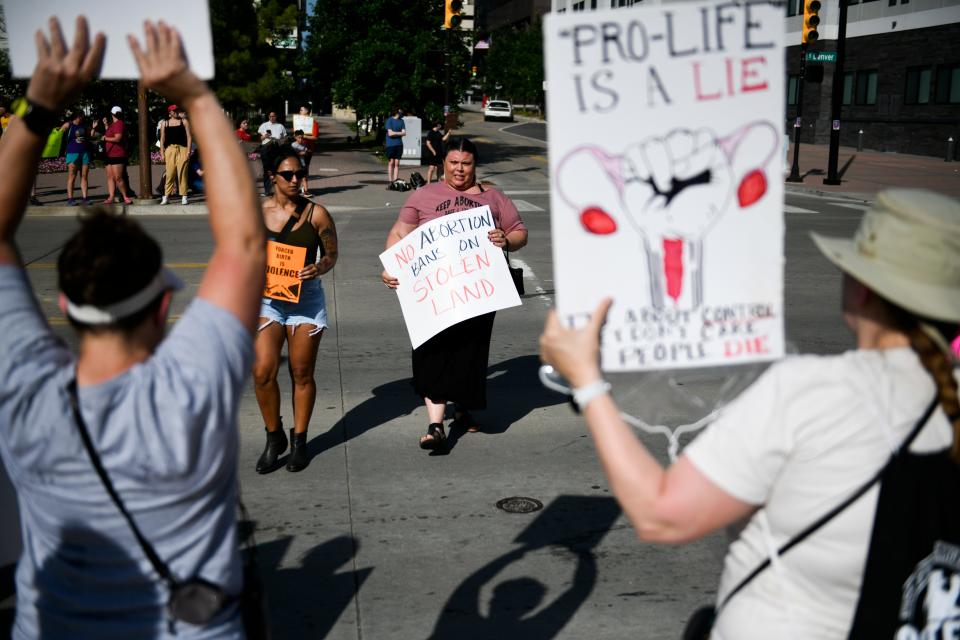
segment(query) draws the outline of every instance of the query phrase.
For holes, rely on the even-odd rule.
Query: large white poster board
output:
[[[550,14],[545,21],[554,269],[558,312],[569,326],[581,325],[604,295],[615,299],[603,336],[602,365],[608,372],[733,364],[778,358],[784,353],[783,316],[783,189],[779,151],[784,110],[783,9],[763,2],[679,3],[616,10]]]
[[[37,57],[34,35],[39,28],[49,35],[48,20],[52,15],[58,18],[68,46],[73,42],[76,17],[81,14],[86,16],[92,35],[102,31],[107,37],[106,51],[100,77],[104,79],[136,79],[140,75],[127,42],[127,34],[133,34],[143,43],[143,24],[145,20],[157,21],[162,20],[179,31],[192,71],[202,79],[214,78],[213,48],[207,0],[55,0],[2,0],[13,77],[25,78],[32,76]]]
[[[488,232],[495,228],[493,216],[488,206],[447,215],[423,224],[379,255],[386,271],[399,280],[397,292],[412,345],[414,349],[444,329],[464,320],[489,312],[520,305],[521,301],[511,278],[504,252],[489,241]]]

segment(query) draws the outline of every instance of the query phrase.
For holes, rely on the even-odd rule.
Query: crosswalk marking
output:
[[[784,213],[799,214],[816,213],[815,211],[787,204],[784,204]]]
[[[523,212],[529,212],[544,211],[544,209],[529,202],[525,200],[515,199],[513,201],[518,211]]]
[[[863,203],[839,202],[834,202],[836,201],[830,203],[835,206],[853,209],[864,211],[870,206]]]

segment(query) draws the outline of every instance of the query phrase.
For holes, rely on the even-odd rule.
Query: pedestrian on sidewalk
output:
[[[90,47],[86,20],[78,17],[73,45],[67,48],[56,20],[51,18],[49,39],[38,34],[38,61],[26,93],[32,110],[11,124],[0,150],[5,173],[0,188],[0,365],[0,456],[18,494],[24,548],[16,572],[16,613],[12,638],[244,638],[239,605],[243,576],[237,537],[237,413],[252,358],[252,340],[264,270],[264,237],[251,175],[213,92],[189,70],[178,33],[167,27],[146,23],[146,49],[132,44],[144,87],[188,107],[198,127],[198,142],[209,160],[209,218],[215,247],[195,297],[166,336],[172,292],[181,283],[164,268],[161,247],[132,219],[99,208],[80,219],[79,228],[63,245],[57,264],[60,305],[80,342],[77,355],[51,330],[24,269],[15,239],[42,145],[57,120],[57,112],[93,78],[102,61],[106,39],[99,33]],[[170,605],[184,601],[208,606],[194,617]]]
[[[312,142],[308,140],[303,130],[298,130],[294,132],[294,141],[290,146],[295,150],[299,156],[305,172],[306,172],[300,186],[302,195],[309,195],[309,168],[314,152],[314,148]]]
[[[434,173],[436,173],[436,181],[439,182],[442,177],[442,173],[444,150],[444,146],[450,135],[449,131],[445,132],[442,130],[443,124],[438,120],[427,134],[426,141],[426,146],[428,151],[427,162],[428,168],[427,183],[433,182]]]
[[[185,111],[177,105],[173,104],[168,106],[168,118],[160,123],[160,133],[159,137],[161,154],[165,161],[165,168],[166,176],[164,194],[161,200],[162,205],[167,204],[176,184],[183,205],[188,204],[188,187],[187,172],[192,146],[192,137]]]
[[[84,114],[78,110],[72,118],[61,126],[61,130],[66,132],[67,141],[65,154],[65,159],[68,170],[67,183],[66,187],[69,207],[80,204],[74,197],[75,185],[78,167],[80,171],[80,185],[83,205],[88,205],[89,170],[92,160],[92,156],[89,138],[89,131]]]
[[[124,177],[125,168],[127,163],[127,145],[128,141],[121,107],[115,105],[111,110],[111,121],[103,136],[105,144],[105,165],[108,195],[103,204],[113,204],[117,189],[119,189],[125,204],[132,204]]]
[[[271,173],[275,188],[273,196],[262,202],[262,213],[268,239],[275,243],[306,249],[305,262],[296,274],[299,279],[299,299],[293,302],[288,289],[282,296],[262,298],[255,348],[256,357],[253,370],[255,392],[265,425],[266,435],[265,448],[256,465],[257,473],[266,474],[279,468],[279,457],[287,448],[287,437],[284,432],[280,410],[280,391],[277,379],[283,343],[287,343],[289,369],[292,381],[292,396],[294,427],[290,429],[290,453],[286,466],[287,471],[296,472],[305,469],[309,462],[306,444],[307,431],[316,398],[315,368],[319,345],[328,322],[321,277],[334,267],[338,258],[338,243],[335,223],[325,207],[303,196],[299,184],[307,176],[298,154],[288,146],[277,151]]]
[[[469,432],[480,431],[480,426],[469,411],[486,408],[486,384],[489,350],[495,311],[465,320],[442,331],[415,349],[412,354],[413,387],[425,403],[429,422],[426,434],[419,439],[420,448],[431,450],[441,449],[445,446],[446,435],[443,424],[447,402],[454,402],[454,422]],[[476,146],[467,138],[454,137],[450,140],[444,161],[445,166],[444,181],[427,185],[417,190],[407,199],[386,239],[387,249],[421,225],[444,215],[489,205],[496,227],[487,234],[492,244],[506,251],[517,251],[527,244],[527,230],[513,202],[499,190],[483,186],[476,178],[476,168],[479,158]],[[382,282],[389,288],[396,289],[400,283],[397,278],[384,270],[381,275]]]
[[[817,247],[842,270],[842,316],[858,347],[841,355],[792,357],[771,366],[756,383],[723,410],[718,418],[665,470],[623,421],[599,369],[599,335],[612,301],[602,301],[585,329],[566,329],[554,311],[549,314],[541,340],[541,356],[571,383],[574,400],[584,415],[614,493],[641,539],[668,543],[692,541],[736,523],[746,523],[729,548],[720,582],[712,638],[938,638],[955,618],[960,546],[960,466],[960,411],[955,370],[948,342],[960,320],[960,202],[929,191],[900,189],[880,192],[851,240],[812,235]],[[710,635],[709,611],[694,618],[703,625],[683,637],[700,638]],[[936,613],[937,601],[949,603],[945,617]]]
[[[273,182],[270,168],[275,165],[274,161],[278,148],[286,142],[287,131],[283,123],[279,123],[276,111],[271,111],[268,116],[268,120],[262,123],[258,129],[258,133],[261,145],[259,153],[263,172],[262,181],[265,196],[272,196]]]
[[[388,189],[393,189],[394,184],[399,178],[399,164],[403,154],[403,138],[406,134],[405,125],[403,118],[404,112],[399,107],[394,110],[393,115],[388,118],[385,123],[385,129],[386,135],[385,146],[386,156],[388,160]]]
[[[249,131],[249,119],[244,118],[239,121],[235,132],[237,137],[240,142],[252,142],[253,138]]]

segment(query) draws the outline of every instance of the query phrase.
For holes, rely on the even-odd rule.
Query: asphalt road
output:
[[[339,264],[324,280],[332,326],[322,340],[317,368],[318,396],[310,430],[311,464],[303,473],[257,476],[252,469],[263,444],[263,429],[251,387],[243,397],[240,412],[242,446],[240,473],[246,503],[255,524],[277,638],[385,639],[390,638],[676,638],[690,612],[713,598],[726,541],[720,533],[684,547],[659,547],[638,542],[612,498],[581,421],[560,396],[544,389],[537,379],[537,339],[553,296],[546,148],[535,124],[507,126],[468,116],[465,131],[481,143],[482,177],[501,188],[516,202],[530,230],[530,245],[514,257],[524,265],[527,291],[523,306],[498,313],[490,355],[489,408],[477,414],[485,429],[478,435],[452,431],[449,455],[428,455],[416,446],[427,419],[410,386],[409,344],[394,294],[380,284],[378,254],[402,196],[386,207],[382,184],[360,184],[354,192],[325,194],[335,211],[341,244]],[[852,345],[839,320],[839,276],[808,239],[808,231],[848,235],[861,216],[862,203],[790,193],[787,198],[785,279],[787,338],[801,352],[832,353]],[[174,320],[194,293],[211,247],[205,216],[142,216],[142,223],[162,242],[166,260],[188,285],[174,300]],[[67,218],[28,217],[17,236],[34,286],[55,331],[70,337],[56,307],[54,259],[74,223]],[[631,410],[646,417],[664,413],[667,376],[637,376],[618,381],[618,391]],[[535,498],[545,507],[532,513],[508,513],[496,507],[499,500],[516,496]],[[709,396],[720,378],[685,373],[687,393]],[[667,412],[677,424],[700,416],[680,400]],[[660,459],[667,457],[662,436],[641,436]],[[292,423],[287,381],[281,373],[285,422]],[[347,156],[331,152],[322,162],[347,167]],[[382,166],[371,159],[362,173],[378,173]]]

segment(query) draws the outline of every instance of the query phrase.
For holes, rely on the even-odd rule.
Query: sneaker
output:
[[[167,205],[169,200],[168,201],[168,196],[164,195],[161,198],[160,204],[163,205]]]
[[[75,206],[79,205],[77,200],[73,198],[69,198],[67,201],[67,205],[70,206]]]
[[[88,198],[83,198],[81,202],[82,207],[83,206],[89,206],[92,204],[92,200]]]
[[[187,205],[188,203],[188,196],[184,195],[181,199],[181,204],[183,205]]]

